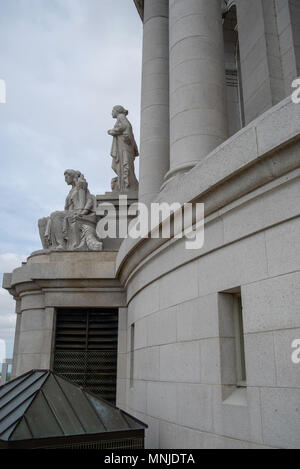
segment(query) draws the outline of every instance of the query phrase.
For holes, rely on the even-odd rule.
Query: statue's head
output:
[[[69,169],[67,170],[66,170],[64,174],[65,176],[65,180],[68,185],[71,185],[75,182],[73,181],[78,181],[81,175],[81,172],[75,170]]]
[[[112,116],[113,118],[117,118],[119,114],[123,114],[123,115],[127,116],[129,112],[123,106],[119,105],[116,106],[115,105],[112,111]]]

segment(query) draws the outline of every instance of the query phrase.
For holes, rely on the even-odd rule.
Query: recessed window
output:
[[[230,291],[219,293],[218,308],[219,306],[219,323],[220,345],[221,382],[225,386],[235,386],[239,388],[247,387],[246,370],[244,331],[243,312],[241,292],[240,287]]]
[[[133,388],[134,384],[134,358],[135,338],[135,325],[133,324],[131,325],[130,338],[130,387]]]
[[[236,363],[236,367],[237,387],[246,387],[246,377],[245,354],[244,332],[243,317],[243,312],[241,294],[235,294],[233,300],[234,329],[235,333],[235,341]]]

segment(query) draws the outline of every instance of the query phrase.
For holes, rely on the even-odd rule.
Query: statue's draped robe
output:
[[[96,223],[96,215],[94,211],[94,201],[93,197],[86,188],[80,186],[80,184],[72,188],[66,199],[65,207],[65,211],[55,212],[47,219],[47,224],[45,234],[44,236],[50,241],[50,246],[55,247],[59,245],[65,244],[67,249],[79,247],[82,236],[82,227],[94,227]],[[84,209],[90,212],[76,221],[72,221],[71,216],[77,214]]]
[[[111,152],[111,155],[113,159],[112,168],[118,177],[118,190],[123,191],[138,191],[138,182],[135,175],[134,164],[135,158],[139,156],[138,148],[134,138],[131,124],[123,114],[118,116],[116,124],[112,132],[113,136],[113,140]]]

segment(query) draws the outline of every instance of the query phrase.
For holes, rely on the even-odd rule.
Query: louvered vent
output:
[[[57,311],[56,334],[54,360],[54,372],[68,379],[74,383],[115,404],[116,400],[117,349],[118,329],[118,310],[114,309],[60,309]]]

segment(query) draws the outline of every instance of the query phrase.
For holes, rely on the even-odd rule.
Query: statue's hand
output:
[[[67,219],[70,221],[68,222],[75,223],[78,218],[78,215],[75,213],[73,213],[69,215],[68,214]]]

